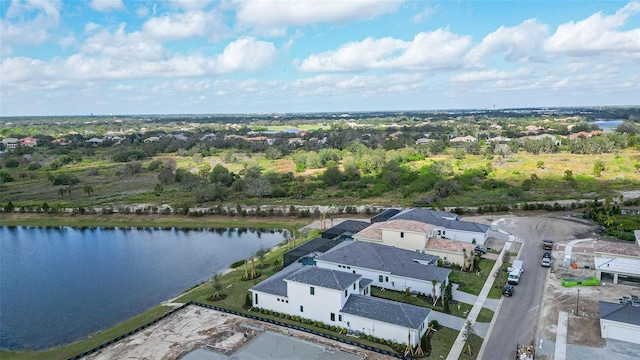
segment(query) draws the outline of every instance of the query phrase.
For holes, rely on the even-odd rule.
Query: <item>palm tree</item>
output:
[[[467,265],[467,252],[466,248],[463,248],[463,265],[461,270],[464,271],[466,271]]]
[[[215,273],[212,278],[212,286],[214,290],[214,293],[212,297],[213,300],[218,300],[220,297],[219,291],[222,289],[222,285],[220,281],[220,275],[219,273]]]
[[[431,280],[432,284],[432,291],[433,305],[435,305],[437,301],[436,290],[437,279],[434,278]]]

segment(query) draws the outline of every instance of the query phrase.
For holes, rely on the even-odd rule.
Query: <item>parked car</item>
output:
[[[502,293],[505,296],[513,296],[514,288],[514,286],[509,284],[508,284],[504,286]]]
[[[543,242],[543,249],[546,250],[552,250],[554,241],[548,239],[544,239]]]
[[[550,267],[551,259],[552,258],[547,257],[543,257],[541,261],[541,266],[546,267]]]
[[[479,253],[484,254],[486,253],[488,249],[484,247],[480,246],[476,246],[474,250]]]
[[[543,252],[543,258],[547,258],[551,259],[551,251],[546,250],[544,251]]]

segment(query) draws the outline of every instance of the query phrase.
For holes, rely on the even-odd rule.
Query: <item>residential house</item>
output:
[[[469,135],[462,137],[455,137],[451,139],[450,140],[451,143],[464,143],[477,142],[477,138],[473,136]]]
[[[476,245],[467,242],[445,239],[433,237],[428,239],[424,251],[427,254],[440,257],[444,261],[462,266],[464,263],[465,249],[468,258],[474,250]]]
[[[328,229],[322,232],[322,238],[333,239],[343,236],[349,237],[358,232],[364,229],[371,224],[365,221],[353,220],[344,220],[335,225]]]
[[[63,137],[52,140],[51,143],[54,145],[65,146],[72,143],[72,141],[66,138]]]
[[[636,230],[636,242],[628,244],[626,243],[601,242],[594,246],[594,261],[596,272],[596,276],[599,280],[603,280],[603,276],[610,278],[613,283],[617,284],[621,278],[629,278],[640,279],[640,230]]]
[[[438,298],[441,294],[441,289],[448,284],[451,270],[435,266],[438,260],[436,256],[385,245],[359,241],[345,241],[328,250],[314,259],[317,267],[340,271],[349,271],[355,274],[362,275],[364,279],[371,280],[373,285],[389,290],[402,291],[409,289],[414,293],[432,294],[434,290]],[[435,287],[432,280],[436,280]]]
[[[38,143],[38,139],[31,137],[20,138],[20,146],[27,147],[35,147]]]
[[[250,289],[252,296],[253,306],[322,322],[329,325],[342,327],[380,338],[388,339],[400,343],[406,343],[408,339],[412,346],[416,346],[427,329],[430,309],[372,297],[360,294],[370,287],[370,283],[363,280],[361,275],[350,272],[333,270],[294,263]]]
[[[143,142],[146,143],[158,142],[160,139],[160,137],[156,136],[151,136],[151,137],[144,139]]]
[[[573,139],[577,139],[581,137],[588,138],[590,138],[594,136],[603,135],[605,131],[597,130],[595,131],[587,132],[583,131],[575,133],[568,135],[568,138]]]
[[[352,236],[353,240],[371,242],[392,246],[411,251],[421,252],[425,247],[428,238],[431,237],[434,226],[423,222],[411,220],[397,219],[381,222],[377,222],[372,224],[368,227]]]
[[[104,141],[103,139],[97,138],[96,139],[95,137],[85,141],[87,143],[91,145],[99,145],[103,143]]]
[[[2,140],[2,143],[6,149],[10,149],[17,148],[19,144],[19,140],[16,138],[6,138]]]
[[[489,226],[482,224],[459,220],[461,219],[458,215],[451,213],[419,208],[413,208],[404,210],[389,219],[389,221],[398,219],[411,220],[433,225],[432,236],[447,239],[462,241],[470,243],[484,244],[488,236]]]
[[[612,303],[599,301],[599,310],[601,337],[607,339],[612,339],[634,343],[640,345],[640,300],[637,301],[624,303]]]

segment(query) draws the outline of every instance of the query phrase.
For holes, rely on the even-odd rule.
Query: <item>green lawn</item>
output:
[[[487,323],[491,322],[492,319],[495,313],[491,310],[483,307],[480,311],[476,320],[478,322],[482,322]]]
[[[429,308],[440,312],[444,312],[440,300],[435,306],[428,302],[423,298],[415,296],[407,296],[402,292],[390,290],[381,291],[380,288],[371,286],[371,293],[372,296],[396,301]],[[450,314],[457,317],[466,318],[468,313],[472,309],[472,305],[460,302],[450,305]]]
[[[476,335],[474,334],[469,336],[462,353],[458,359],[461,360],[475,360],[479,352],[483,342],[483,339]],[[472,355],[470,356],[466,354],[467,345],[470,345]]]
[[[485,259],[481,259],[478,265],[480,269],[480,276],[477,272],[465,272],[453,270],[450,275],[450,281],[459,284],[458,290],[478,296],[489,274],[495,263],[495,260]]]
[[[460,331],[445,327],[443,327],[437,331],[431,340],[432,350],[431,354],[427,359],[442,359],[447,357],[459,333]]]

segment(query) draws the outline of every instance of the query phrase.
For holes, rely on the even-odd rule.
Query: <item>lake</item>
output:
[[[625,121],[624,119],[596,119],[596,121],[590,123],[593,124],[598,125],[600,129],[606,132],[610,132],[615,131],[615,129]]]
[[[192,286],[208,279],[215,273],[228,268],[231,263],[249,256],[261,248],[268,249],[284,241],[287,233],[283,230],[259,231],[244,229],[179,230],[108,228],[88,228],[0,227],[0,348],[19,350],[41,350],[83,339],[93,333],[110,327],[180,294]]]

